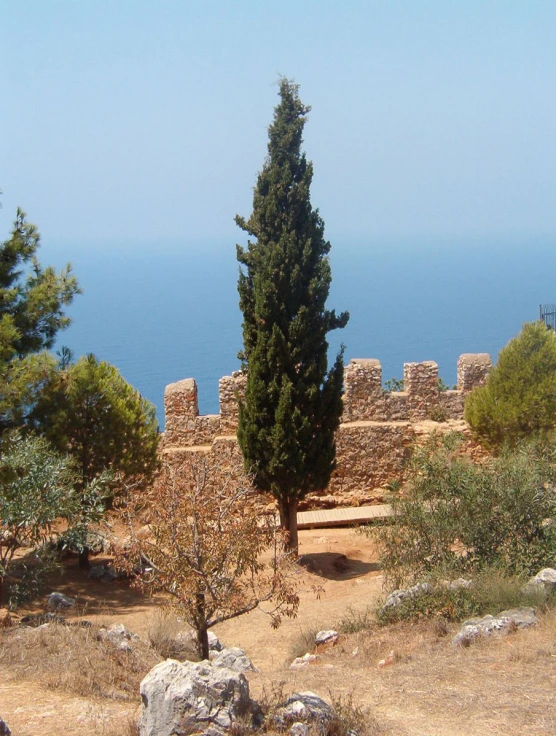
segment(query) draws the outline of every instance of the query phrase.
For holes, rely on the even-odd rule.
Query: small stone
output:
[[[304,723],[298,721],[293,723],[289,731],[292,736],[308,736],[309,732],[308,726]]]
[[[71,608],[76,606],[76,600],[64,594],[58,592],[54,592],[48,595],[47,601],[47,605],[50,610],[57,610],[63,608]]]
[[[378,662],[378,668],[383,668],[391,665],[394,664],[395,660],[395,653],[393,649],[388,656]]]
[[[315,638],[316,645],[320,645],[328,643],[335,644],[338,640],[339,635],[337,631],[333,630],[324,630],[318,632]]]
[[[112,582],[118,579],[120,576],[111,566],[99,565],[95,565],[90,568],[88,575],[88,579],[96,580],[101,582],[108,583]]]
[[[0,716],[0,736],[11,736],[11,731],[10,729],[3,719]]]
[[[320,659],[319,656],[313,654],[307,653],[301,657],[296,657],[290,665],[290,669],[300,669],[306,667]]]

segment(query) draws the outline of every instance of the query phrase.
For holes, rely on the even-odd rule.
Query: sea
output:
[[[330,256],[333,279],[327,306],[351,313],[347,328],[330,333],[330,360],[343,343],[346,358],[379,358],[383,367],[383,380],[402,377],[404,362],[431,360],[438,362],[440,375],[449,386],[456,382],[456,364],[460,353],[488,352],[495,361],[500,349],[519,332],[522,324],[539,318],[539,305],[556,301],[556,238],[448,238],[432,241],[373,239],[352,240],[333,247]],[[186,378],[194,378],[198,386],[200,414],[218,413],[218,380],[239,368],[237,354],[241,347],[241,314],[238,307],[237,282],[238,270],[234,243],[217,242],[194,244],[187,242],[166,247],[160,244],[129,245],[83,244],[40,250],[40,262],[59,266],[69,259],[83,291],[68,310],[73,324],[60,335],[57,347],[68,346],[76,357],[90,352],[116,366],[127,380],[156,406],[160,427],[164,427],[163,397],[165,385]]]

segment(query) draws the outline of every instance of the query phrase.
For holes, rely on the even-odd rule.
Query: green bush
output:
[[[523,587],[526,580],[523,576],[509,575],[498,567],[484,569],[475,576],[469,586],[453,587],[447,584],[446,580],[431,578],[432,588],[429,592],[403,599],[398,605],[383,608],[384,601],[379,602],[376,613],[378,622],[383,625],[405,620],[416,620],[435,616],[447,621],[462,621],[471,617],[489,614],[495,615],[501,611],[524,606],[531,606],[537,609],[547,607],[553,603],[555,596],[547,592],[542,587],[531,589]]]
[[[524,324],[520,334],[509,342],[500,352],[497,365],[491,370],[485,385],[474,390],[468,397],[465,404],[465,417],[475,434],[487,447],[498,448],[507,443],[516,445],[521,439],[553,431],[556,423],[556,334],[541,322]]]
[[[402,493],[389,497],[394,512],[391,523],[376,530],[381,548],[381,559],[387,582],[396,587],[437,575],[449,578],[495,566],[511,574],[532,574],[546,566],[554,566],[556,559],[556,526],[554,522],[556,502],[553,484],[555,479],[554,448],[538,442],[503,451],[500,456],[478,466],[457,452],[462,438],[452,433],[443,437],[433,435],[425,446],[414,453],[408,482]]]

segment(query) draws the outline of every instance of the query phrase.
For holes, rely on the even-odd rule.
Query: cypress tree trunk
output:
[[[297,557],[299,548],[298,537],[297,519],[298,499],[279,500],[279,511],[281,528],[287,533],[287,549]]]

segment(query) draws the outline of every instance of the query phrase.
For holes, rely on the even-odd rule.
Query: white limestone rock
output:
[[[47,599],[47,607],[51,610],[55,611],[61,609],[65,609],[75,607],[76,603],[76,600],[66,595],[59,592],[52,592]]]
[[[502,612],[495,617],[489,615],[479,618],[473,618],[464,622],[460,630],[453,640],[453,645],[467,645],[477,638],[491,636],[497,634],[506,634],[516,628],[520,629],[529,627],[537,624],[538,622],[534,609],[527,607],[515,609],[510,609]]]
[[[338,640],[339,635],[337,631],[333,630],[324,630],[320,631],[316,634],[315,641],[316,645],[331,644],[335,644]]]
[[[184,662],[168,659],[154,667],[141,682],[140,689],[142,708],[139,723],[139,736],[175,736],[179,734],[202,733],[208,736],[224,736],[234,721],[250,712],[252,705],[249,696],[249,685],[244,675],[224,668],[214,667],[208,660],[198,663]]]
[[[230,648],[225,648],[218,652],[211,653],[210,659],[213,666],[226,668],[236,672],[253,671],[257,671],[251,661],[242,649],[235,647]]]

